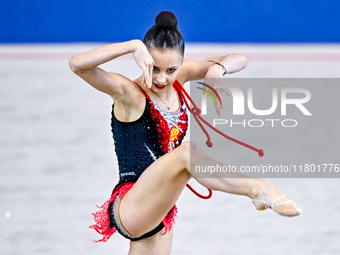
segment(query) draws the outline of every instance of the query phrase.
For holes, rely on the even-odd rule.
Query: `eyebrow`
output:
[[[176,69],[178,67],[176,66],[172,67],[166,69],[168,70],[169,69]],[[160,68],[154,65],[154,67],[155,67],[159,69]]]

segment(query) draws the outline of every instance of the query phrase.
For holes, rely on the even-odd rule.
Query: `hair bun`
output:
[[[163,11],[158,14],[155,19],[156,26],[161,27],[167,28],[170,29],[176,29],[177,27],[177,19],[175,15],[172,12],[168,11]]]

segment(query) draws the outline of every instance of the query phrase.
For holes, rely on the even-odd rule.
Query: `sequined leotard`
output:
[[[112,109],[112,120],[111,124],[113,136],[115,143],[115,151],[117,156],[120,176],[118,185],[125,182],[135,182],[147,167],[153,163],[156,159],[180,145],[187,129],[187,116],[185,104],[180,99],[181,107],[178,113],[171,113],[163,111],[159,106],[157,106],[144,90],[140,87],[146,98],[146,105],[143,114],[138,120],[131,122],[122,122],[117,119],[114,114],[114,103]]]
[[[130,122],[123,122],[118,120],[114,114],[114,103],[112,107],[112,120],[111,124],[113,136],[115,143],[115,151],[117,156],[119,168],[119,181],[113,191],[110,199],[101,206],[102,210],[94,214],[95,218],[97,224],[89,226],[104,236],[100,241],[107,241],[112,234],[117,231],[125,237],[133,241],[141,239],[132,238],[124,232],[113,218],[112,209],[113,202],[118,194],[121,199],[138,179],[146,168],[152,164],[156,159],[174,149],[180,145],[187,131],[188,123],[187,109],[179,93],[175,87],[174,88],[180,100],[180,110],[176,113],[171,113],[163,111],[159,106],[157,106],[144,90],[136,83],[144,94],[146,98],[146,105],[143,114],[138,120]],[[176,204],[157,228],[153,231],[146,234],[155,234],[165,226],[164,234],[170,231],[177,211]],[[177,85],[183,86],[176,80]]]

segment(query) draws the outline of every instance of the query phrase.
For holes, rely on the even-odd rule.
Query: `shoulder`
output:
[[[120,97],[115,97],[115,95],[111,95],[112,98],[114,102],[119,102],[119,104],[122,104],[126,106],[124,107],[135,108],[139,108],[139,106],[144,104],[145,99],[145,95],[142,89],[138,83],[137,84],[138,80],[134,81],[128,79],[124,79],[124,94],[119,96]]]
[[[139,94],[143,94],[141,90],[136,82],[129,79],[123,76],[124,75],[114,74],[112,72],[112,75],[115,75],[117,82],[122,88],[123,93],[122,93],[119,95],[114,94],[110,94],[111,98],[115,101],[120,100],[126,101],[127,100],[132,100],[132,98],[139,95]]]

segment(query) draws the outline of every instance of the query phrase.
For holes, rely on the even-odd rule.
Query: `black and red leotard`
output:
[[[117,158],[119,169],[119,182],[115,187],[110,198],[101,206],[101,210],[94,214],[96,224],[89,227],[94,229],[104,237],[100,241],[107,241],[113,233],[117,231],[130,240],[138,240],[156,233],[165,226],[164,234],[171,230],[177,211],[176,204],[170,211],[157,228],[139,238],[132,238],[122,231],[115,221],[112,212],[111,206],[118,194],[121,199],[127,191],[132,187],[147,167],[148,167],[158,158],[174,149],[180,145],[187,131],[188,123],[187,109],[182,99],[178,90],[173,86],[178,96],[181,108],[175,113],[170,113],[163,110],[153,102],[145,91],[136,83],[144,94],[146,98],[146,105],[143,113],[139,119],[131,122],[123,122],[118,120],[114,114],[114,103],[112,107],[112,118],[111,124]],[[176,85],[182,86],[176,79]]]

